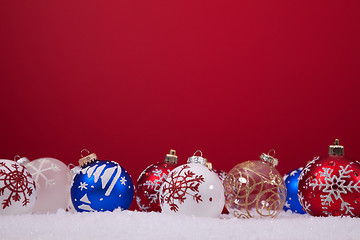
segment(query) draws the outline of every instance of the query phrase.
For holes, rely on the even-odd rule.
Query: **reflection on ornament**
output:
[[[19,214],[30,213],[34,207],[36,196],[35,183],[30,173],[22,166],[18,163],[10,160],[0,159],[0,203],[1,201],[0,214],[2,215]]]
[[[89,154],[89,155],[80,159],[79,162],[82,167],[80,171],[75,175],[71,189],[71,196],[73,205],[76,210],[80,212],[85,211],[112,211],[116,209],[120,209],[125,210],[129,208],[133,199],[134,193],[134,188],[132,180],[130,176],[125,169],[121,167],[118,163],[110,161],[98,160],[95,154]]]
[[[177,165],[177,158],[175,150],[170,150],[170,153],[166,155],[164,162],[160,163],[153,164],[147,167],[140,175],[137,181],[136,201],[138,205],[141,210],[146,212],[155,211],[159,212],[161,211],[159,199],[159,192],[161,185],[168,175]]]
[[[188,163],[177,167],[169,173],[167,178],[162,185],[160,191],[160,204],[163,213],[178,213],[188,215],[214,217],[219,216],[224,206],[224,192],[222,184],[217,175],[205,166],[206,160],[200,156],[195,156],[196,152],[193,157],[188,158]]]
[[[287,194],[286,201],[284,205],[284,209],[285,211],[289,210],[295,213],[304,214],[306,213],[303,209],[299,201],[298,196],[298,189],[299,177],[303,168],[299,168],[290,172],[284,176],[284,180],[287,190]]]
[[[338,144],[340,140],[336,139],[334,145],[329,145],[329,155],[322,157],[316,157],[306,165],[301,174],[299,180],[299,189],[298,194],[300,202],[306,212],[314,216],[345,216],[360,217],[360,201],[358,201],[360,192],[360,163],[356,161],[353,161],[344,156],[344,147]]]
[[[62,162],[56,159],[47,157],[34,160],[35,161],[30,161],[26,158],[20,158],[18,162],[25,166],[32,176],[36,184],[37,190],[37,199],[34,207],[33,212],[55,212],[59,209],[66,209],[70,197],[71,175],[70,171],[66,165]]]
[[[246,161],[235,166],[228,174],[224,182],[225,192],[225,205],[230,213],[239,218],[268,217],[276,217],[280,212],[284,205],[286,197],[286,189],[282,178],[278,171],[274,168],[277,164],[277,160],[268,154],[262,154],[260,157],[263,161]]]

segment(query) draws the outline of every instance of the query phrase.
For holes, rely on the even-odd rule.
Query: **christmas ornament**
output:
[[[197,151],[192,157],[188,158],[188,163],[177,167],[170,172],[160,189],[160,205],[163,213],[178,213],[188,215],[211,217],[216,217],[220,215],[224,205],[224,190],[221,182],[217,175],[206,167],[206,159],[202,157],[201,151]],[[197,152],[201,152],[201,156],[195,156]]]
[[[306,212],[314,216],[345,216],[360,217],[360,164],[358,161],[354,161],[344,156],[344,147],[338,144],[340,140],[336,139],[334,145],[330,145],[329,148],[328,156],[316,157],[306,165],[301,174],[299,180],[299,187],[298,194],[300,202]]]
[[[226,177],[227,173],[225,171],[221,170],[213,169],[212,164],[211,162],[206,161],[206,167],[207,167],[215,173],[217,174],[222,183],[223,183]]]
[[[155,211],[159,212],[161,211],[159,199],[159,192],[161,185],[168,175],[177,165],[177,158],[175,150],[170,150],[170,153],[165,156],[165,162],[153,164],[147,167],[140,175],[137,181],[136,201],[138,205],[141,210],[146,212]]]
[[[30,213],[35,205],[36,196],[35,183],[30,173],[26,169],[25,167],[14,161],[4,159],[0,159],[0,215],[21,214]]]
[[[212,171],[217,174],[217,175],[221,181],[223,185],[225,179],[227,175],[226,171],[213,169],[212,164],[211,162],[206,161],[206,166]],[[226,208],[224,203],[223,211],[222,209],[222,214],[229,214],[228,210]]]
[[[286,197],[286,190],[284,182],[280,174],[274,167],[278,164],[278,160],[269,154],[262,153],[260,157],[261,161],[246,161],[235,166],[228,174],[224,182],[225,194],[225,204],[229,212],[239,218],[268,217],[276,217],[280,212],[284,205]]]
[[[126,170],[116,162],[110,161],[98,160],[96,155],[86,150],[82,150],[87,152],[90,154],[84,157],[81,153],[82,158],[78,161],[82,169],[75,175],[71,189],[71,196],[74,207],[78,212],[88,211],[86,212],[99,211],[112,211],[116,209],[127,210],[130,206],[134,196],[134,188],[132,180],[130,176]]]
[[[284,205],[284,209],[285,211],[289,210],[295,213],[304,214],[306,213],[303,209],[299,201],[298,196],[298,191],[299,177],[303,168],[299,168],[290,172],[283,177],[287,191],[287,195],[286,200]]]
[[[68,165],[69,170],[70,168],[72,183],[73,181],[73,180],[76,174],[80,172],[81,168],[80,166],[75,166],[75,165],[71,163],[69,164]],[[71,198],[71,194],[69,197],[68,204],[66,209],[68,212],[72,212],[73,213],[77,212],[73,204]]]
[[[55,212],[59,209],[66,209],[70,197],[71,175],[70,171],[66,165],[62,162],[56,159],[47,157],[38,159],[31,161],[25,157],[18,159],[17,162],[24,166],[31,174],[36,184],[37,190],[37,197],[33,212]]]

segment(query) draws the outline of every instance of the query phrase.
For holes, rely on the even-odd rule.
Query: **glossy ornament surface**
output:
[[[33,212],[43,213],[46,212],[55,212],[59,209],[67,209],[68,201],[70,197],[70,188],[72,180],[70,171],[66,165],[62,162],[56,159],[47,157],[34,160],[35,161],[30,161],[26,158],[21,158],[17,161],[20,163],[30,172],[36,184],[37,192],[37,197]]]
[[[289,210],[295,213],[301,214],[305,214],[306,212],[304,211],[302,206],[299,201],[298,196],[298,191],[299,177],[301,173],[303,168],[298,168],[288,173],[284,176],[284,180],[287,191],[287,195],[283,210],[287,211]]]
[[[81,168],[80,166],[76,166],[73,164],[69,164],[68,167],[70,169],[72,182],[73,182],[74,177],[80,172]],[[68,204],[66,210],[66,211],[74,213],[77,212],[72,202],[71,195],[71,193],[68,200]]]
[[[339,145],[339,141],[336,138],[334,145],[329,145],[329,156],[316,157],[306,165],[301,174],[299,180],[299,189],[298,194],[300,202],[306,212],[314,216],[343,216],[360,217],[360,164],[358,161],[354,161],[344,156],[344,150],[343,146]]]
[[[170,153],[166,155],[164,162],[159,162],[151,165],[146,168],[140,175],[137,181],[136,194],[136,201],[139,208],[142,211],[148,212],[153,211],[160,212],[161,210],[159,198],[159,191],[162,184],[167,177],[170,172],[177,166],[177,158],[175,150],[170,150]]]
[[[36,197],[36,190],[35,183],[30,173],[26,169],[25,167],[14,161],[4,159],[0,159],[0,214],[3,215],[21,214],[30,213],[35,205]]]
[[[130,206],[134,196],[134,186],[131,178],[127,171],[121,166],[118,163],[111,161],[98,160],[95,154],[91,154],[79,160],[81,167],[80,171],[75,175],[71,189],[71,197],[74,208],[79,212],[106,211],[112,211],[116,209],[127,210]]]
[[[263,153],[260,157],[263,161],[247,161],[239,164],[229,171],[224,183],[225,193],[225,205],[229,212],[239,218],[270,217],[276,217],[282,209],[284,205],[286,197],[286,188],[282,177],[275,168],[277,164],[277,159],[267,154]]]
[[[195,156],[188,158],[188,163],[177,167],[171,171],[161,187],[160,192],[160,204],[163,213],[173,213],[198,216],[207,217],[217,217],[220,215],[224,205],[224,191],[223,186],[218,176],[212,171],[205,166],[206,160],[200,156]]]

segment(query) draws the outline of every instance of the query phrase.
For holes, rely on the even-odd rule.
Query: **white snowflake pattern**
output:
[[[80,182],[80,185],[77,187],[80,188],[81,192],[83,189],[87,189],[88,184],[85,182]]]
[[[315,162],[319,159],[319,156],[315,157],[314,158],[314,159],[310,161],[302,171],[302,173],[300,175],[299,179],[303,179],[302,178],[306,173],[310,171],[310,169]]]
[[[162,182],[166,179],[167,175],[172,171],[168,169],[167,168],[167,173],[163,172],[163,171],[158,169],[154,169],[153,171],[153,175],[159,178],[153,181],[149,180],[142,185],[147,186],[148,189],[152,189],[156,192],[153,194],[149,194],[148,197],[149,201],[150,199],[150,203],[155,203],[158,199],[158,195]]]
[[[51,163],[51,165],[50,166],[45,168],[44,165],[49,162],[50,162],[48,159],[44,158],[43,159],[39,159],[40,163],[38,167],[33,166],[33,165],[31,162],[25,166],[26,168],[31,169],[30,171],[33,178],[36,184],[36,186],[39,190],[40,189],[39,178],[40,176],[45,182],[45,188],[47,188],[54,185],[55,183],[55,179],[49,179],[48,176],[45,175],[44,172],[49,171],[53,171],[57,172],[61,170],[59,168],[55,163]]]
[[[120,181],[122,185],[126,185],[127,180],[125,179],[125,175],[123,178],[122,176]]]
[[[360,192],[360,187],[359,185],[360,181],[355,183],[351,180],[346,186],[346,179],[350,177],[349,172],[350,174],[353,170],[348,169],[350,165],[345,166],[347,167],[340,166],[339,176],[333,174],[333,169],[329,168],[321,168],[324,170],[320,172],[319,171],[320,177],[324,177],[324,183],[319,179],[315,178],[312,182],[309,183],[309,186],[313,188],[313,190],[317,187],[325,193],[324,195],[320,195],[321,200],[324,210],[329,208],[326,206],[331,206],[332,203],[334,203],[334,199],[341,201],[341,211],[345,210],[345,214],[351,214],[353,217],[354,215],[352,211],[354,209],[351,204],[343,200],[342,195],[351,192],[355,191]]]
[[[141,204],[141,199],[138,195],[136,198],[137,203],[139,207],[142,211],[146,211],[150,209],[150,206],[147,206],[143,204]]]
[[[310,212],[310,208],[311,204],[304,200],[304,198],[302,192],[299,192],[298,194],[298,198],[301,205],[305,211],[309,213]]]

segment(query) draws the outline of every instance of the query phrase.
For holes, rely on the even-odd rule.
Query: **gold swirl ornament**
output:
[[[283,207],[286,199],[286,188],[282,177],[275,167],[279,161],[271,155],[269,150],[268,154],[263,153],[260,157],[260,161],[246,161],[235,166],[228,174],[224,182],[225,194],[225,205],[229,212],[239,218],[270,217],[275,217],[279,214]]]

